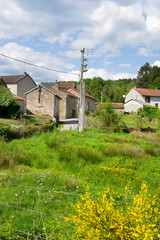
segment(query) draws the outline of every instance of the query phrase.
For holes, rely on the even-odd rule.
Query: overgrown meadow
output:
[[[158,131],[155,133],[143,133],[138,131],[134,131],[130,133],[113,133],[95,128],[86,128],[85,132],[81,133],[74,131],[60,131],[55,129],[51,132],[37,134],[31,137],[19,139],[8,142],[0,141],[0,239],[147,239],[159,239],[159,177],[160,135]]]

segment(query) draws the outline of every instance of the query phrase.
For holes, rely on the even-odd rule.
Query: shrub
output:
[[[123,118],[122,114],[117,114],[113,108],[112,104],[110,102],[106,102],[106,103],[101,104],[96,108],[95,113],[95,114],[99,119],[101,123],[102,127],[109,127],[113,128],[115,132],[119,132],[120,131],[124,128],[125,128],[125,125],[122,118]]]
[[[139,110],[138,113],[140,115],[143,117],[148,117],[149,121],[151,122],[153,118],[159,118],[160,112],[160,111],[157,107],[149,106],[145,106],[144,105],[143,110]]]
[[[0,86],[0,116],[5,117],[13,117],[18,110],[19,110],[20,106],[16,103],[14,98],[12,94],[9,90],[9,89],[3,86]]]
[[[133,197],[132,205],[130,202],[126,202],[125,205],[119,207],[115,199],[107,188],[104,192],[100,193],[98,198],[95,198],[90,192],[88,187],[85,195],[81,196],[81,200],[77,204],[72,206],[74,210],[74,214],[70,216],[75,225],[76,229],[76,234],[75,239],[130,239],[134,240],[139,239],[158,239],[160,236],[158,233],[159,215],[159,211],[156,202],[158,199],[156,195],[151,199],[147,192],[147,187],[144,182],[141,187],[141,191],[137,195]]]

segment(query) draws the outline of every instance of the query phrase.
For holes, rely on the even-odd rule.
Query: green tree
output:
[[[136,84],[137,87],[144,88],[149,88],[150,82],[150,75],[152,68],[149,64],[148,62],[142,66],[138,72]]]
[[[123,123],[123,118],[122,114],[118,114],[113,108],[112,103],[109,101],[105,102],[107,103],[100,104],[97,108],[96,107],[95,114],[100,121],[101,122],[101,126],[105,128],[106,127],[112,128],[113,130],[117,132],[125,128],[124,121]]]
[[[151,88],[157,89],[155,88],[160,89],[160,76],[157,76],[154,81],[153,83],[153,87]]]
[[[12,94],[9,90],[9,89],[1,85],[0,88],[0,116],[3,117],[11,117],[18,111],[20,106],[16,103],[14,98]]]
[[[102,78],[98,77],[94,77],[90,82],[90,94],[97,99],[95,100],[99,102],[101,99],[101,92],[103,88],[104,84],[105,86],[105,82]]]

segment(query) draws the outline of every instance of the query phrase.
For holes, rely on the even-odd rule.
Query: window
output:
[[[148,96],[145,97],[145,102],[150,102],[150,97]]]
[[[158,103],[155,103],[155,107],[158,107]]]

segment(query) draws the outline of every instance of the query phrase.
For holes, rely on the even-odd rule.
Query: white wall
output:
[[[145,101],[141,94],[138,93],[135,89],[131,89],[129,93],[126,95],[125,99],[125,103],[132,99],[139,100],[145,102]]]
[[[7,86],[11,92],[15,95],[17,95],[17,84],[7,84]]]
[[[133,100],[130,101],[124,104],[124,106],[125,112],[134,113],[135,113],[139,110],[138,109],[143,107],[143,105],[139,104],[141,103],[136,102]]]
[[[155,106],[155,104],[158,103],[158,107],[160,110],[160,97],[150,97],[150,102],[147,103],[148,105],[156,107]],[[145,96],[143,96],[143,101],[145,101]]]

